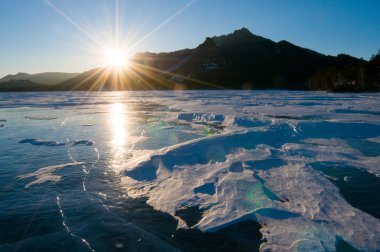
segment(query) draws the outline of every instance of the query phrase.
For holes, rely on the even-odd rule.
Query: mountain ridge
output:
[[[61,83],[61,82],[74,77],[80,74],[80,73],[55,72],[46,72],[31,74],[20,72],[18,73],[13,75],[11,74],[7,75],[0,79],[0,84],[6,82],[13,80],[28,80],[33,82],[37,84],[43,84],[52,85]]]
[[[149,52],[137,53],[130,59],[130,72],[116,73],[106,68],[92,69],[49,87],[44,87],[40,90],[121,90],[182,89],[280,89],[303,90],[334,90],[336,86],[350,84],[350,91],[379,90],[380,67],[374,63],[343,54],[336,56],[325,55],[315,51],[295,45],[285,40],[276,42],[252,33],[245,27],[226,35],[208,37],[195,48],[169,52],[153,53]]]

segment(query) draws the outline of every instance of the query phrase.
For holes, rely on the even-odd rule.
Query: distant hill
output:
[[[230,34],[220,36],[208,37],[196,48],[164,53],[137,53],[130,61],[130,70],[123,72],[114,71],[106,68],[93,69],[66,79],[58,84],[49,86],[42,86],[35,90],[89,90],[93,91],[108,90],[195,89],[276,89],[309,90],[360,91],[380,89],[379,77],[380,73],[379,61],[377,57],[370,62],[347,55],[327,56],[309,49],[303,48],[284,40],[276,42],[251,33],[248,29],[243,28]],[[28,80],[39,83],[36,79],[28,78]],[[20,74],[21,78],[25,78],[24,74]]]
[[[4,82],[0,83],[0,91],[26,91],[43,90],[47,87],[49,87],[47,85],[39,84],[33,82],[29,80],[23,80],[11,79],[11,80]]]
[[[32,74],[22,73],[18,73],[14,75],[8,75],[0,79],[0,85],[1,87],[1,83],[10,82],[8,81],[17,80],[26,80],[39,84],[53,85],[58,84],[68,79],[70,79],[80,74],[78,73],[72,73],[52,72],[47,72],[43,73]]]

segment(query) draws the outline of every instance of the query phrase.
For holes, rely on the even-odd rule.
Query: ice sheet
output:
[[[4,99],[0,101],[1,108],[58,108],[72,111],[75,116],[99,116],[98,121],[71,121],[73,128],[90,122],[97,127],[82,127],[77,132],[88,134],[80,139],[94,139],[106,150],[125,157],[120,163],[123,186],[130,197],[146,198],[148,203],[156,209],[170,214],[179,220],[179,228],[197,228],[206,232],[212,232],[238,222],[253,220],[262,224],[261,232],[265,239],[261,247],[262,251],[334,251],[336,242],[342,239],[357,249],[367,251],[380,251],[380,228],[379,219],[349,204],[331,180],[336,179],[315,169],[315,163],[335,163],[357,168],[380,176],[379,158],[380,126],[380,96],[376,94],[336,94],[321,92],[255,91],[197,91],[175,92],[157,92],[94,93],[90,95],[66,93],[59,93],[53,98],[34,93],[31,100],[30,94],[6,94]],[[109,110],[113,104],[122,104],[135,109],[126,114],[128,130],[133,133],[125,144],[118,143],[120,120],[109,123],[114,133],[114,140],[105,126]],[[30,144],[54,145],[62,143],[54,140],[54,131],[47,140],[42,136],[23,136]],[[53,170],[61,168],[47,168],[47,172],[35,172],[33,176],[41,175],[42,181],[57,181]],[[58,120],[29,121],[32,125],[41,123],[52,125],[63,118],[63,113],[57,115]],[[8,125],[15,125],[11,114],[1,116],[8,119],[3,130],[8,130]],[[188,210],[195,211],[193,220],[187,220],[183,213]],[[26,112],[24,116],[36,116],[39,112]],[[133,138],[141,138],[146,140],[137,145]],[[97,134],[102,141],[98,142],[98,138],[92,138],[90,134]],[[192,135],[187,139],[177,140],[183,135]],[[107,142],[121,145],[108,147]],[[348,177],[344,183],[353,182]]]

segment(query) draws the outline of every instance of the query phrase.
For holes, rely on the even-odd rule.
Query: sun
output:
[[[112,68],[115,69],[119,69],[126,68],[128,65],[128,57],[127,53],[121,50],[114,48],[110,49],[109,48],[106,52],[106,57],[107,65]]]

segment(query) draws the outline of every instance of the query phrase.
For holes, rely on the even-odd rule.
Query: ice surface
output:
[[[6,94],[0,105],[4,108],[25,107],[42,109],[53,108],[56,113],[64,110],[66,114],[48,114],[61,119],[48,121],[39,116],[40,122],[29,120],[29,124],[48,124],[53,130],[31,135],[25,134],[16,138],[30,144],[47,146],[84,144],[89,146],[93,141],[81,140],[66,143],[61,139],[95,139],[101,154],[110,153],[112,161],[108,165],[121,173],[122,185],[129,197],[147,199],[147,204],[176,218],[179,228],[196,228],[205,232],[214,232],[241,222],[250,223],[259,222],[264,239],[260,250],[267,251],[335,251],[337,242],[342,241],[359,250],[368,251],[380,251],[380,220],[345,198],[337,182],[349,184],[356,180],[350,173],[346,179],[316,170],[316,164],[339,164],[341,168],[352,167],[380,177],[380,109],[380,96],[376,94],[336,94],[321,92],[251,91],[201,91],[167,92],[154,92],[96,93],[87,96],[82,94],[62,93],[50,96],[23,94]],[[27,186],[46,181],[57,181],[61,178],[53,172],[64,167],[56,165],[20,177],[37,177]],[[123,104],[132,109],[125,115],[126,121],[124,129],[117,114],[109,120],[110,109],[115,104]],[[8,124],[15,121],[10,113],[3,116],[9,121],[2,131],[8,131]],[[21,118],[41,114],[35,111],[25,111]],[[96,127],[77,127],[86,124],[96,125]]]

